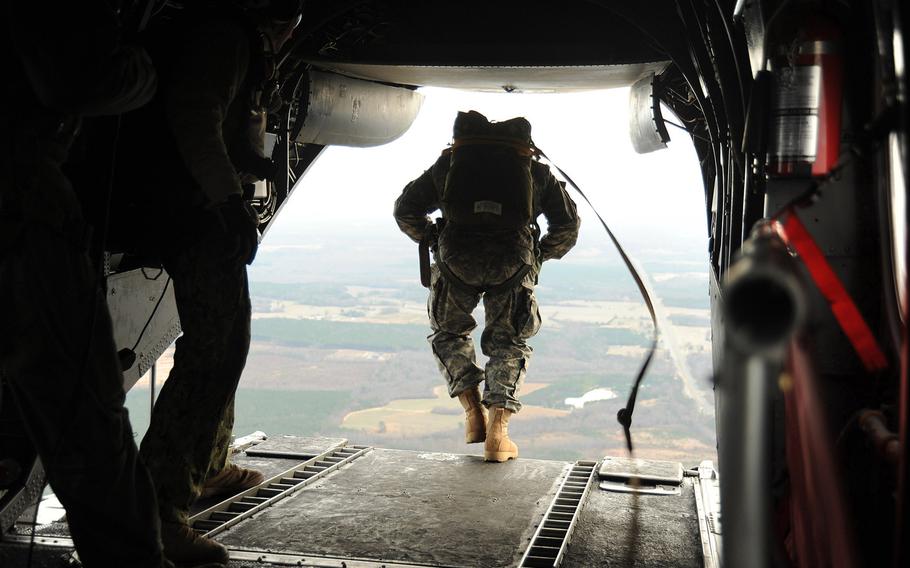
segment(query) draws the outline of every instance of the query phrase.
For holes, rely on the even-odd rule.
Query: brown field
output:
[[[434,398],[418,399],[396,399],[381,407],[355,411],[343,417],[341,428],[365,431],[373,433],[383,433],[404,435],[417,432],[427,434],[442,432],[460,428],[463,423],[463,413],[460,403],[455,399],[449,397],[445,386],[438,386],[433,389]],[[522,408],[521,417],[530,419],[545,417],[558,417],[568,415],[569,411],[527,405]],[[548,383],[524,383],[521,393],[526,394],[548,386]]]

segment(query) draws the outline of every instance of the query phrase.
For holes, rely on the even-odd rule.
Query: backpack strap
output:
[[[535,146],[536,154],[551,164],[588,204],[605,230],[630,273],[638,288],[652,320],[653,333],[648,351],[637,374],[625,407],[619,410],[617,414],[617,420],[623,428],[629,453],[632,454],[633,448],[631,433],[632,416],[639,388],[647,370],[656,352],[660,330],[652,298],[649,290],[642,275],[605,221],[579,186],[557,165],[541,150]]]
[[[531,270],[532,266],[528,264],[524,264],[519,270],[508,279],[502,283],[486,289],[484,293],[493,294],[509,289],[516,288],[520,285],[524,278]]]

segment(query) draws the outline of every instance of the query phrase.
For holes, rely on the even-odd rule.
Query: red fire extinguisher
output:
[[[767,173],[775,177],[822,177],[829,174],[839,159],[843,86],[843,50],[842,34],[834,22],[819,13],[808,13],[799,18],[796,25],[779,40],[777,53],[771,58],[772,70],[775,79],[771,113],[772,120]]]

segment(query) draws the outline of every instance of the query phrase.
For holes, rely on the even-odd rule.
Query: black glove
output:
[[[267,180],[274,181],[276,178],[279,171],[280,171],[277,165],[271,159],[259,156],[251,157],[247,167],[243,171],[251,174],[259,180]]]
[[[225,232],[229,249],[228,253],[231,258],[249,265],[253,262],[257,251],[260,236],[258,229],[259,220],[258,215],[253,207],[239,195],[234,194],[229,197],[227,201],[216,208],[222,230]]]
[[[423,237],[421,242],[426,242],[429,247],[435,249],[438,244],[439,232],[438,227],[435,223],[429,222],[425,227]]]
[[[261,156],[250,148],[245,149],[241,148],[232,157],[232,162],[238,172],[242,175],[249,175],[259,180],[269,180],[274,181],[280,170],[279,166],[269,158]]]

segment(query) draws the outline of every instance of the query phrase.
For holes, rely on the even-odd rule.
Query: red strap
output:
[[[782,237],[796,252],[803,261],[818,289],[827,300],[836,319],[869,373],[887,368],[887,360],[877,341],[848,292],[827,261],[824,255],[793,209],[787,209],[786,219],[782,227],[777,223],[778,230]]]

